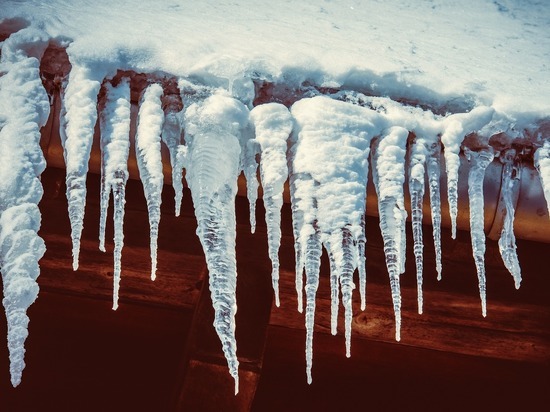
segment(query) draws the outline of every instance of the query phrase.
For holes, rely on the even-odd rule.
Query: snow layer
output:
[[[235,80],[257,73],[298,83],[306,80],[329,86],[345,85],[349,88],[361,88],[392,97],[400,96],[441,105],[467,101],[485,104],[512,115],[521,114],[530,117],[545,116],[550,110],[550,85],[547,81],[550,69],[549,5],[546,1],[492,0],[470,0],[450,2],[444,0],[326,1],[305,2],[253,0],[186,2],[182,0],[159,0],[152,4],[137,1],[77,0],[28,1],[4,0],[0,9],[0,18],[19,16],[40,27],[53,37],[72,41],[69,51],[72,61],[99,61],[145,72],[165,71],[178,76],[189,76],[229,88],[234,85],[246,94],[250,83]]]
[[[45,252],[44,242],[37,234],[40,227],[41,216],[37,205],[43,193],[39,178],[46,165],[40,146],[40,128],[46,123],[50,109],[48,97],[42,85],[39,70],[39,61],[48,43],[48,36],[40,31],[30,28],[17,32],[3,43],[0,63],[0,267],[3,285],[3,300],[8,326],[8,345],[10,360],[11,381],[14,387],[20,383],[23,370],[25,366],[24,357],[25,352],[24,343],[28,335],[28,318],[26,312],[28,308],[37,298],[39,288],[36,280],[40,273],[38,262]]]

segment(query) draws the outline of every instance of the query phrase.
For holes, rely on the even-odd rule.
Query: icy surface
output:
[[[505,205],[505,214],[503,226],[498,243],[500,252],[505,266],[512,275],[514,279],[516,289],[519,289],[521,282],[521,270],[517,254],[514,231],[514,215],[515,211],[513,201],[514,186],[519,183],[517,173],[519,173],[518,165],[513,162],[515,162],[516,150],[510,149],[500,156],[504,164],[502,175],[501,197]]]
[[[477,151],[465,150],[466,157],[470,163],[470,167],[468,179],[468,190],[470,214],[470,226],[472,249],[477,272],[482,309],[482,315],[485,317],[487,313],[486,306],[486,282],[484,256],[486,247],[485,243],[484,222],[484,204],[483,185],[485,170],[492,161],[494,157],[492,148]]]
[[[408,131],[400,126],[394,126],[387,130],[381,138],[376,141],[373,150],[373,176],[378,198],[378,203],[380,226],[384,244],[384,250],[389,277],[395,316],[395,340],[400,341],[401,310],[400,274],[404,272],[405,250],[405,224],[407,216],[404,205],[404,164]]]
[[[297,289],[301,289],[303,268],[306,272],[306,366],[308,382],[311,382],[312,346],[316,290],[319,282],[319,262],[322,244],[326,247],[331,263],[332,312],[331,330],[336,334],[336,328],[339,292],[341,292],[345,315],[346,354],[350,357],[350,349],[352,310],[353,273],[365,256],[358,253],[365,248],[359,246],[365,239],[363,219],[366,203],[366,189],[368,174],[368,158],[371,138],[378,132],[383,122],[375,112],[355,105],[320,96],[309,99],[302,99],[292,106],[291,112],[296,121],[291,149],[291,194],[297,265]],[[360,292],[364,303],[364,291]]]
[[[163,89],[159,84],[152,84],[145,89],[141,99],[138,117],[138,123],[135,140],[136,154],[140,176],[143,186],[147,204],[150,228],[151,279],[156,280],[158,227],[160,220],[161,197],[164,178],[160,147],[161,147],[161,136],[164,119],[164,113],[162,109],[161,100]]]
[[[215,313],[214,326],[222,343],[222,348],[227,360],[231,376],[235,379],[235,392],[238,391],[238,362],[236,352],[235,330],[236,296],[236,266],[235,247],[236,237],[235,198],[237,190],[237,179],[240,173],[241,151],[241,142],[248,127],[248,110],[243,104],[232,98],[221,95],[214,95],[201,102],[192,103],[185,111],[185,138],[188,149],[187,171],[186,178],[191,191],[198,225],[197,232],[203,247],[209,272],[209,283]]]
[[[250,118],[255,130],[255,140],[260,144],[261,156],[260,169],[263,192],[263,198],[265,209],[265,218],[267,226],[268,250],[272,265],[272,281],[276,306],[280,307],[279,290],[279,258],[278,254],[281,241],[281,210],[283,203],[284,184],[288,176],[287,155],[287,141],[293,129],[293,120],[287,108],[277,103],[259,105],[250,112]]]
[[[100,116],[101,144],[102,155],[101,170],[100,216],[99,245],[100,250],[105,251],[105,228],[111,190],[113,194],[114,213],[113,211],[114,233],[113,310],[118,307],[118,293],[121,274],[121,258],[123,243],[123,226],[126,184],[128,177],[127,163],[129,154],[130,142],[129,138],[130,128],[130,88],[128,79],[122,79],[115,88],[108,82],[105,87],[106,91],[105,106]]]
[[[40,272],[38,262],[45,252],[44,242],[37,234],[40,227],[41,216],[37,205],[43,194],[39,178],[46,165],[40,146],[40,127],[46,123],[50,109],[48,97],[43,87],[39,72],[39,61],[47,45],[48,37],[45,33],[32,29],[25,29],[13,35],[2,44],[0,63],[0,268],[3,286],[3,304],[6,314],[8,334],[7,338],[10,362],[11,384],[16,387],[20,382],[25,365],[24,358],[29,319],[26,312],[37,297],[39,289],[36,280]]]

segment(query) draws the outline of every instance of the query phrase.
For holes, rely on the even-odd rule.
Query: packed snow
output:
[[[239,174],[246,175],[251,231],[255,232],[259,171],[266,213],[267,241],[275,303],[279,307],[279,257],[283,192],[289,183],[295,251],[297,308],[302,313],[305,290],[306,370],[308,384],[312,382],[314,318],[322,252],[325,247],[330,262],[331,332],[336,335],[340,303],[344,307],[346,356],[351,356],[354,278],[357,271],[361,311],[366,309],[365,218],[368,175],[372,171],[395,318],[395,338],[400,341],[401,309],[400,277],[405,268],[406,219],[410,215],[418,291],[418,312],[423,313],[424,241],[422,231],[423,200],[428,191],[438,280],[442,274],[441,254],[442,198],[440,182],[444,166],[453,239],[457,229],[459,170],[464,153],[469,161],[468,194],[473,257],[476,264],[483,317],[487,312],[484,259],[485,247],[483,182],[486,168],[497,157],[503,165],[501,194],[506,210],[499,245],[503,260],[519,288],[522,277],[515,246],[513,188],[519,162],[513,149],[497,152],[488,143],[491,136],[501,133],[513,139],[529,138],[550,212],[550,142],[545,127],[550,117],[550,63],[549,6],[540,1],[465,1],[454,4],[441,0],[269,2],[264,0],[188,3],[176,0],[164,0],[149,4],[133,1],[4,0],[0,9],[0,27],[9,29],[7,40],[0,39],[0,255],[13,385],[20,383],[28,321],[26,310],[38,295],[39,260],[46,249],[37,233],[41,218],[37,205],[43,193],[39,178],[46,165],[40,146],[40,129],[49,117],[50,100],[41,82],[40,61],[49,44],[65,48],[72,68],[61,86],[60,135],[63,143],[74,271],[78,266],[86,199],[86,178],[94,133],[98,120],[102,155],[99,248],[105,250],[105,228],[111,190],[114,198],[114,267],[113,310],[118,307],[125,197],[130,143],[134,137],[140,178],[143,183],[150,221],[151,278],[155,280],[161,197],[164,180],[161,146],[168,147],[175,198],[175,215],[180,215],[184,177],[191,192],[198,225],[197,232],[205,253],[215,315],[214,324],[238,392],[238,360],[235,336],[236,290],[236,238],[235,199]],[[132,102],[132,77],[138,74],[148,79],[138,102]],[[130,135],[131,105],[138,107],[136,136]],[[473,135],[481,145],[470,148],[464,143]],[[406,185],[410,196],[411,212],[405,210]]]

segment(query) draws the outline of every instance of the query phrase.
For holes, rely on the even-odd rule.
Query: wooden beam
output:
[[[265,228],[259,227],[260,234],[252,235],[246,233],[247,229],[244,224],[239,226],[237,241],[237,298],[238,310],[236,316],[236,327],[237,350],[239,361],[239,393],[234,395],[234,380],[229,374],[226,361],[223,355],[220,342],[213,326],[214,312],[212,305],[206,271],[203,280],[203,284],[199,300],[194,313],[194,318],[181,368],[180,382],[176,389],[174,410],[181,411],[217,411],[221,408],[225,411],[245,411],[250,410],[260,377],[273,295],[271,287],[270,266],[266,248],[259,242],[255,241],[255,236],[265,236]],[[242,248],[243,242],[247,248]]]

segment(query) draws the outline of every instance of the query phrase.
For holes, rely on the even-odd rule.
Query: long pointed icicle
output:
[[[498,243],[501,256],[506,267],[513,277],[515,282],[516,289],[519,289],[521,282],[521,270],[517,254],[517,250],[514,232],[514,217],[515,211],[512,198],[513,197],[514,187],[518,182],[517,177],[513,175],[515,168],[514,162],[516,154],[515,149],[510,149],[500,156],[504,164],[503,167],[502,177],[501,196],[504,201],[505,207],[505,214],[503,226]]]
[[[118,292],[121,274],[121,258],[124,238],[123,229],[125,198],[125,189],[128,178],[128,170],[127,166],[130,144],[129,138],[130,126],[130,88],[128,79],[122,79],[115,88],[110,83],[106,83],[106,99],[105,106],[100,116],[102,161],[101,165],[100,232],[99,230],[100,250],[105,251],[105,231],[108,205],[111,191],[113,192],[114,214],[113,212],[114,230],[113,310],[118,307]]]
[[[37,205],[44,193],[39,177],[47,166],[40,145],[40,128],[45,125],[49,115],[50,105],[40,77],[39,66],[42,55],[48,44],[48,37],[42,32],[28,28],[11,35],[2,45],[0,64],[0,137],[0,266],[3,286],[3,302],[7,323],[7,340],[10,363],[11,382],[14,387],[20,384],[25,363],[25,341],[28,336],[29,318],[26,311],[37,297],[39,289],[37,279],[40,273],[39,262],[45,251],[44,241],[38,236],[41,220],[40,210]]]
[[[206,258],[209,274],[210,290],[215,313],[214,326],[222,344],[222,348],[228,363],[229,371],[235,382],[235,392],[238,393],[238,361],[236,353],[235,328],[236,298],[236,233],[235,198],[237,191],[237,180],[240,172],[241,140],[248,125],[248,109],[240,102],[232,98],[220,95],[213,95],[204,101],[192,104],[185,110],[185,136],[188,149],[188,161],[186,179],[191,190],[198,225],[197,230]]]
[[[477,152],[466,149],[465,154],[470,164],[470,169],[468,179],[468,190],[470,210],[470,225],[472,248],[477,271],[482,309],[482,315],[486,317],[486,285],[484,255],[486,247],[485,243],[484,222],[484,206],[483,185],[485,170],[492,161],[494,157],[492,149],[483,149]]]
[[[538,148],[534,155],[534,163],[539,173],[540,178],[547,204],[548,212],[550,218],[550,139],[544,140],[543,147]]]
[[[295,288],[297,295],[297,309],[299,313],[303,313],[303,276],[304,269],[303,252],[300,240],[300,233],[304,225],[304,213],[301,207],[304,201],[296,196],[295,195],[298,191],[306,185],[313,185],[313,181],[307,176],[292,172],[289,176],[289,184],[291,199],[292,222],[294,242],[295,258]],[[292,146],[290,149],[290,154],[291,160],[294,156],[294,151]]]
[[[422,291],[423,275],[423,236],[422,229],[423,201],[425,189],[425,169],[426,159],[428,152],[426,141],[420,137],[416,136],[409,149],[409,189],[411,204],[412,229],[417,280],[417,302],[419,315],[423,313],[423,295]]]
[[[447,176],[448,198],[451,221],[451,238],[456,239],[456,222],[458,211],[458,179],[460,163],[460,159],[459,155],[462,142],[469,133],[480,130],[484,126],[490,122],[494,113],[494,109],[484,106],[473,109],[470,113],[461,113],[452,115],[445,119],[443,123],[444,131],[441,137],[441,141],[444,147],[444,153]]]
[[[408,134],[407,130],[398,126],[389,129],[386,135],[376,141],[376,147],[373,151],[374,159],[373,175],[378,196],[378,202],[380,226],[384,243],[384,250],[386,257],[386,263],[389,275],[396,325],[395,337],[398,342],[400,340],[401,312],[400,276],[403,256],[405,252],[403,248],[403,229],[407,215],[404,206],[404,196],[403,192],[405,148]]]
[[[313,271],[317,266],[308,262],[311,248],[317,254],[317,236],[327,250],[331,263],[331,331],[336,334],[339,298],[340,291],[345,312],[346,356],[351,356],[352,293],[355,288],[353,273],[360,265],[364,276],[364,250],[365,239],[364,224],[368,162],[371,138],[380,127],[376,125],[377,113],[360,106],[320,96],[301,100],[292,106],[291,111],[296,121],[296,128],[290,153],[292,173],[291,192],[293,220],[299,223],[295,230],[295,239],[299,239],[297,257],[297,279],[301,279],[301,265],[306,265],[306,323],[307,335],[306,352],[308,381],[311,377],[310,349],[313,326],[312,302],[314,298],[313,287],[318,281],[319,273]],[[364,293],[361,297],[364,307]]]
[[[306,274],[306,283],[305,287],[306,297],[306,312],[305,316],[306,320],[306,374],[308,384],[312,384],[313,344],[314,322],[316,301],[315,303],[316,294],[319,282],[320,259],[322,251],[322,246],[319,231],[313,225],[305,228],[309,235],[302,232],[302,249],[305,255],[304,262]]]
[[[430,206],[431,210],[432,230],[434,244],[436,264],[437,278],[440,281],[442,277],[442,260],[441,237],[441,198],[440,187],[441,153],[441,144],[438,139],[436,142],[432,143],[427,161],[427,169],[429,188]]]
[[[179,108],[178,104],[170,101],[165,109],[165,114],[161,137],[163,141],[168,148],[170,155],[170,160],[172,171],[172,184],[175,194],[175,217],[180,215],[183,192],[183,171],[186,154],[186,147],[182,144],[183,140],[182,111],[175,111]]]
[[[159,84],[150,84],[144,92],[141,101],[138,117],[138,123],[135,140],[137,163],[147,202],[150,228],[151,279],[156,280],[158,230],[160,219],[161,198],[164,176],[161,155],[161,136],[164,119],[164,113],[162,109],[161,100],[163,89]]]
[[[250,113],[250,118],[255,128],[255,139],[260,144],[261,152],[260,172],[263,191],[263,198],[265,209],[265,218],[267,226],[268,251],[272,264],[272,282],[276,306],[280,307],[279,288],[279,251],[281,240],[281,210],[283,203],[284,184],[288,176],[287,155],[287,141],[292,131],[293,121],[288,109],[283,105],[276,102],[257,106]]]
[[[68,202],[69,217],[71,225],[71,235],[73,246],[73,271],[78,269],[80,246],[80,240],[82,232],[86,198],[86,179],[95,125],[97,121],[97,98],[100,88],[102,79],[96,78],[92,70],[84,66],[73,63],[66,87],[63,94],[60,127],[60,135],[63,143],[66,168],[66,194]]]

